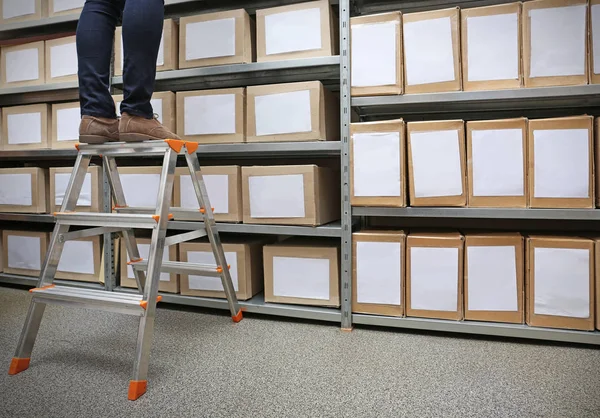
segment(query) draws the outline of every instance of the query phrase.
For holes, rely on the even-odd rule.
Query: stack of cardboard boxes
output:
[[[0,24],[16,23],[42,19],[42,18],[59,16],[80,13],[86,0],[0,0]]]

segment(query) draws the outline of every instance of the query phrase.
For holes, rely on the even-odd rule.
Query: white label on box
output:
[[[591,5],[591,32],[593,37],[592,40],[593,64],[593,74],[600,74],[600,4]]]
[[[384,197],[391,196],[401,196],[402,187],[401,183],[400,150],[400,132],[373,132],[371,133],[353,133],[353,174],[354,196]]]
[[[235,56],[235,43],[236,39],[235,18],[228,18],[203,22],[189,23],[186,26],[186,44],[185,57],[186,61],[221,57]]]
[[[160,180],[160,174],[121,174],[120,177],[127,204],[130,207],[156,207],[157,203]]]
[[[55,191],[55,205],[60,206],[62,205],[66,192],[71,173],[55,173],[54,177]],[[80,195],[77,201],[77,206],[86,207],[90,207],[92,204],[92,173],[86,173]]]
[[[520,47],[519,38],[519,21],[517,13],[472,17],[467,17],[467,40],[468,62],[468,81],[511,80],[517,80],[519,76],[519,51]]]
[[[163,124],[163,100],[161,99],[151,99],[150,102],[153,109],[153,113],[155,113],[158,117],[158,121]]]
[[[410,251],[410,267],[411,309],[457,312],[458,294],[458,275],[459,261],[458,248],[412,247]]]
[[[58,266],[58,271],[63,272],[83,274],[95,274],[94,267],[94,256],[93,241],[76,240],[78,241],[69,241],[65,242],[64,247]]]
[[[433,19],[404,23],[404,44],[407,85],[417,85],[451,81],[455,80],[456,76],[455,72],[454,61],[451,17]]]
[[[164,31],[163,33],[160,42],[156,65],[160,66],[164,65]],[[120,38],[121,46],[120,51],[121,53],[121,57],[120,62],[121,70],[123,70],[124,66],[124,44],[122,35],[122,31],[121,33],[121,40]]]
[[[258,96],[255,97],[255,117],[256,135],[260,136],[308,132],[312,131],[310,89],[286,93],[280,93]]]
[[[273,292],[274,296],[312,299],[323,300],[329,300],[330,296],[330,259],[290,257],[275,256],[273,259]]]
[[[216,277],[192,275],[188,275],[189,287],[190,290],[219,291],[224,291],[223,285],[220,277]],[[187,251],[187,262],[216,266],[216,261],[213,253],[208,251]],[[225,257],[230,267],[230,275],[235,292],[239,291],[239,280],[238,271],[237,252],[225,252]]]
[[[220,95],[212,95],[190,96],[184,98],[184,135],[190,135],[231,134],[236,134],[236,117],[235,94],[224,94]]]
[[[150,244],[140,244],[138,241],[138,250],[141,258],[147,260],[148,260],[149,256]],[[135,279],[134,273],[133,269],[131,265],[127,265],[127,277],[130,279]],[[164,272],[160,274],[160,281],[166,282],[170,281],[170,273],[164,273]],[[163,254],[162,261],[169,261],[169,248],[165,247]]]
[[[356,243],[357,303],[363,303],[393,305],[401,306],[402,302],[401,275],[402,244],[398,242],[367,242],[360,241]]]
[[[530,77],[585,75],[586,41],[586,18],[587,4],[562,7],[535,9],[529,11],[529,17],[531,24],[531,52]]]
[[[525,179],[524,170],[523,147],[523,129],[494,129],[492,130],[472,130],[472,139],[473,196],[523,196]]]
[[[467,309],[473,311],[509,311],[513,312],[518,310],[516,251],[515,246],[467,246],[468,305]]]
[[[81,119],[80,112],[80,106],[77,107],[57,110],[56,114],[57,136],[57,141],[75,141],[79,139],[79,127]]]
[[[291,174],[289,175],[251,176],[248,179],[249,183],[250,215],[253,218],[301,218],[305,217],[305,209],[304,178],[302,174]]]
[[[265,45],[266,55],[271,55],[302,51],[322,49],[321,14],[321,10],[317,8],[298,10],[266,15],[265,18]]]
[[[24,16],[35,13],[36,0],[3,0],[1,4],[2,6],[2,13],[3,19],[9,19]]]
[[[0,205],[9,205],[30,206],[33,204],[32,183],[32,175],[28,173],[26,174],[0,174]]]
[[[36,80],[40,78],[39,69],[39,51],[36,47],[31,49],[28,49],[6,52],[5,58],[6,62],[6,69],[5,78],[7,83],[27,81]]]
[[[415,196],[419,198],[424,197],[457,196],[463,193],[462,183],[463,171],[461,167],[458,130],[447,130],[445,131],[415,132],[410,133],[411,154],[414,180]]]
[[[42,114],[39,112],[32,112],[34,113],[11,114],[7,115],[7,124],[8,144],[12,145],[23,144],[29,144],[42,143]]]
[[[363,87],[393,85],[397,84],[397,57],[398,51],[397,38],[398,22],[381,23],[357,25],[352,25],[351,50],[351,83],[352,87]]]
[[[206,187],[211,206],[214,210],[213,213],[218,214],[225,214],[229,213],[229,175],[224,174],[220,175],[202,175]],[[180,175],[180,207],[188,209],[199,209],[199,204],[191,179],[190,175]]]
[[[51,67],[50,74],[51,78],[55,78],[65,76],[76,75],[78,71],[78,67],[76,43],[72,42],[67,44],[54,46],[50,48],[50,63]]]
[[[534,198],[589,198],[590,165],[589,131],[585,129],[557,129],[553,130],[534,130]]]
[[[586,249],[558,248],[535,248],[534,257],[534,281],[533,285],[534,295],[534,314],[582,318],[590,318],[590,251]]]
[[[41,266],[41,238],[37,237],[14,235],[8,235],[7,240],[7,251],[8,267],[17,269],[40,270]]]
[[[54,0],[53,5],[53,12],[56,13],[74,9],[81,8],[84,6],[85,0]]]

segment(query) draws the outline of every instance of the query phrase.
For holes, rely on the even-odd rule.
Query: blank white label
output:
[[[256,135],[259,136],[283,134],[308,132],[312,132],[310,90],[303,90],[293,92],[264,95],[255,97],[255,117]]]
[[[201,276],[195,275],[188,275],[189,287],[192,290],[219,291],[224,291],[220,277]],[[188,263],[196,263],[216,266],[216,261],[213,253],[206,251],[187,251]],[[235,292],[239,291],[239,278],[238,271],[237,252],[225,252],[225,257],[230,267],[230,275]]]
[[[236,119],[235,94],[226,94],[222,95],[189,96],[184,98],[184,135],[231,134],[236,134]]]
[[[593,37],[592,41],[593,61],[593,73],[596,74],[600,73],[600,4],[591,5],[591,29]]]
[[[65,76],[76,75],[78,71],[78,67],[76,43],[72,42],[67,44],[54,46],[50,48],[50,52],[51,78],[55,78]]]
[[[236,37],[235,24],[235,18],[224,19],[193,23],[186,24],[186,41],[185,58],[188,62],[190,60],[234,56],[235,54],[235,41]]]
[[[39,111],[34,113],[12,114],[7,115],[7,122],[8,144],[12,145],[23,144],[31,144],[42,143],[42,115]]]
[[[2,13],[3,19],[9,19],[29,15],[35,13],[36,0],[3,0],[1,3],[2,9]]]
[[[121,174],[120,177],[127,204],[130,207],[156,207],[157,203],[160,180],[160,174]]]
[[[590,318],[590,272],[589,268],[590,258],[590,251],[586,249],[546,248],[535,248],[534,257],[534,314],[584,318]]]
[[[371,133],[354,133],[353,138],[353,173],[354,195],[364,197],[386,197],[401,196],[400,137],[400,132],[375,132]]]
[[[590,163],[589,156],[589,131],[585,129],[558,129],[554,130],[534,130],[534,198],[589,198],[589,186],[590,176],[589,167]]]
[[[415,132],[410,133],[415,195],[419,197],[457,196],[463,194],[462,182],[463,172],[461,168],[458,130],[447,130],[445,131]]]
[[[518,311],[516,252],[515,246],[467,246],[468,305],[468,310],[475,311]]]
[[[59,109],[56,113],[57,137],[57,141],[75,141],[79,139],[79,127],[81,119],[80,112],[80,107],[74,107],[76,108]]]
[[[301,218],[305,217],[305,209],[304,178],[302,174],[293,174],[291,175],[251,176],[248,179],[249,183],[250,215],[253,218]]]
[[[397,39],[398,22],[387,22],[374,24],[352,25],[351,68],[352,87],[360,87],[394,85],[397,83],[397,70],[396,66],[398,50]]]
[[[62,205],[66,192],[71,173],[55,173],[54,177],[55,187],[55,205],[60,206]],[[90,207],[92,203],[92,177],[91,173],[86,173],[80,195],[77,201],[77,206]]]
[[[318,8],[307,9],[274,14],[265,15],[265,43],[266,55],[272,55],[300,51],[316,50],[322,48],[321,16],[321,10]]]
[[[85,2],[85,0],[54,0],[53,5],[53,12],[56,13],[64,11],[69,10],[80,8],[82,8]]]
[[[458,294],[458,271],[459,265],[458,248],[412,247],[410,251],[411,263],[410,269],[411,309],[457,312]]]
[[[519,40],[518,36],[519,22],[517,13],[472,17],[467,18],[468,81],[506,80],[515,80],[519,78]]]
[[[452,36],[452,26],[450,17],[404,23],[404,44],[407,85],[417,85],[441,82],[452,81],[456,78],[454,63]]]
[[[142,244],[138,243],[138,250],[141,258],[145,260],[149,259],[150,244]],[[134,273],[133,269],[131,265],[127,265],[127,277],[130,279],[135,279]],[[164,273],[164,272],[160,274],[160,281],[166,282],[170,281],[170,273]],[[165,261],[169,261],[169,249],[166,247],[164,248],[162,260]]]
[[[153,113],[155,113],[158,117],[158,121],[163,124],[163,100],[161,99],[151,99],[150,103],[153,109]]]
[[[8,235],[7,240],[7,251],[8,267],[17,269],[40,270],[41,266],[41,241],[40,237],[36,237],[13,235]]]
[[[203,179],[206,187],[211,206],[214,210],[214,214],[225,214],[229,213],[229,177],[226,173],[222,175],[203,175]],[[180,178],[181,201],[180,206],[187,209],[199,209],[199,204],[191,179],[190,175],[182,175]]]
[[[356,256],[357,270],[357,302],[362,303],[396,305],[400,306],[402,302],[401,275],[402,243],[396,242],[361,242],[356,243],[357,252]]]
[[[5,78],[7,83],[37,80],[40,78],[39,69],[39,50],[36,48],[6,52],[5,58],[6,68]]]
[[[523,196],[525,179],[524,170],[523,147],[523,129],[499,129],[495,130],[472,130],[472,142],[473,196]]]
[[[0,174],[0,205],[8,205],[31,206],[33,201],[32,186],[32,175],[27,173],[28,174]]]
[[[86,274],[95,274],[94,265],[94,260],[93,241],[88,241],[78,240],[76,241],[69,241],[65,242],[63,251],[58,266],[58,271],[71,273]]]
[[[329,259],[287,257],[275,256],[273,259],[273,292],[274,296],[312,299],[323,300],[329,300],[330,296],[330,263]]]

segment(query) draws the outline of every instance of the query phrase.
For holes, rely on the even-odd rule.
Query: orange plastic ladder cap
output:
[[[351,328],[341,328],[342,333],[343,332],[347,332],[348,333],[353,331],[353,327],[349,327]]]
[[[160,219],[160,216],[158,215],[152,215],[152,218],[156,221],[154,222],[158,223]]]
[[[182,149],[185,144],[185,142],[181,140],[171,139],[166,139],[165,141],[169,146],[172,149],[176,152],[179,153]]]
[[[12,359],[9,369],[9,375],[15,375],[29,368],[30,362],[30,358],[16,358],[16,357]]]
[[[243,314],[241,308],[238,313],[234,316],[232,316],[232,319],[234,323],[239,323],[243,318]]]
[[[200,213],[205,214],[206,212],[205,208],[200,208]],[[211,207],[211,209],[214,213],[214,207]]]
[[[216,269],[216,270],[218,273],[222,273],[223,271],[222,267],[220,266],[219,265]],[[229,264],[227,266],[229,270],[231,267],[231,265]]]
[[[196,152],[198,148],[199,144],[200,143],[194,142],[186,142],[185,144],[188,154],[191,154]]]
[[[73,146],[79,151],[79,147],[80,145],[81,144],[77,143]]]
[[[168,219],[171,220],[174,218],[174,215],[171,213],[168,214]]]
[[[147,306],[148,302],[146,301],[140,301],[140,305],[145,311],[147,308]],[[162,300],[162,296],[157,296],[156,302],[158,303],[159,302]]]
[[[128,396],[128,400],[135,401],[145,393],[146,393],[147,387],[147,380],[136,381],[132,380],[131,380],[129,385]]]
[[[45,286],[44,286],[40,288],[33,288],[29,290],[29,292],[33,292],[37,290],[42,290],[49,289],[55,287],[55,285],[53,284]]]
[[[128,262],[127,261],[127,265],[129,265],[139,262],[143,260],[143,258],[139,258],[137,259],[133,259]]]
[[[129,206],[127,205],[116,205],[116,204],[112,206],[112,210],[114,211],[116,209],[126,208]]]

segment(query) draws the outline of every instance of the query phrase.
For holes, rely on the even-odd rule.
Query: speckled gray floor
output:
[[[151,361],[148,392],[136,402],[127,401],[126,394],[134,354],[137,322],[134,317],[49,306],[38,337],[30,369],[16,376],[9,377],[6,372],[20,332],[29,301],[29,294],[25,290],[0,287],[0,417],[7,417],[302,417],[596,417],[600,417],[600,350],[581,347],[459,338],[438,335],[410,334],[384,330],[356,329],[351,333],[342,333],[335,325],[282,321],[253,316],[234,326],[228,316],[170,309],[159,309]]]

